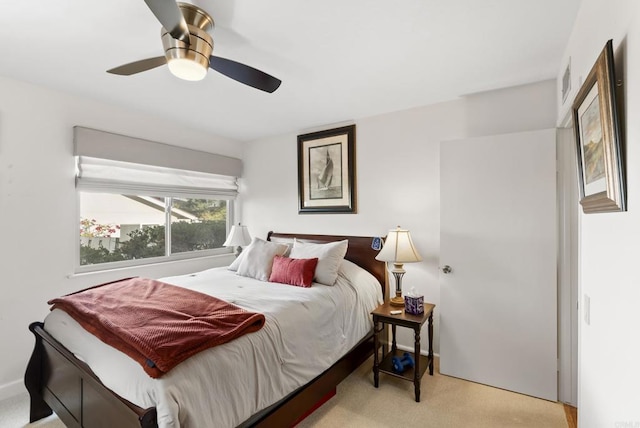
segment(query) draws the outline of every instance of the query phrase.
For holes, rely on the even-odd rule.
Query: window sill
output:
[[[77,268],[75,273],[67,275],[68,279],[92,277],[112,273],[121,273],[126,271],[127,275],[136,276],[136,271],[160,269],[164,271],[172,266],[177,266],[190,264],[195,265],[202,265],[211,262],[209,267],[220,267],[229,265],[235,258],[233,251],[228,253],[174,258],[165,257],[147,261],[148,262],[141,261],[137,263],[115,266],[90,265]],[[170,276],[170,274],[160,276]]]

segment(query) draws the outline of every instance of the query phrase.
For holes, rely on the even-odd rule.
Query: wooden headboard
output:
[[[345,240],[349,241],[347,252],[344,258],[358,265],[372,274],[380,282],[385,300],[387,295],[387,276],[386,263],[376,260],[375,257],[379,251],[372,248],[373,237],[347,236],[325,235],[295,234],[281,233],[270,231],[267,236],[267,240],[280,243],[292,244],[294,239],[305,242],[320,243],[325,243]]]

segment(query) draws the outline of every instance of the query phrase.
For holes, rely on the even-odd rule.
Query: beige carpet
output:
[[[373,362],[369,360],[339,385],[336,395],[300,424],[297,428],[333,428],[337,427],[372,428],[378,427],[473,428],[529,427],[534,428],[568,428],[562,404],[538,399],[441,375],[435,372],[433,378],[426,373],[422,380],[421,403],[414,402],[413,383],[381,374],[379,389],[373,387],[371,367]],[[0,402],[0,428],[63,428],[63,424],[54,416],[32,424],[28,424],[28,396],[24,395]]]
[[[0,428],[20,428],[24,427],[33,428],[65,428],[64,424],[55,416],[55,414],[39,421],[29,424],[29,395],[25,392],[24,394],[0,401]]]
[[[460,427],[471,428],[527,427],[536,428],[567,428],[563,405],[438,374],[437,363],[433,378],[425,373],[421,383],[421,403],[415,403],[413,383],[380,373],[380,384],[378,390],[373,386],[372,363],[370,359],[338,386],[336,395],[300,424],[298,428],[314,427],[319,428],[349,427],[358,428],[393,427],[456,428]]]

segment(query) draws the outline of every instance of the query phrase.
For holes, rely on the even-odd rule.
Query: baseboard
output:
[[[412,352],[415,350],[413,349],[415,348],[398,344],[397,343],[397,348],[403,351]],[[421,355],[428,356],[428,350],[421,348],[420,353]],[[434,358],[439,358],[439,353],[434,353]]]
[[[1,385],[0,386],[0,401],[22,394],[26,394],[27,392],[26,388],[22,380],[16,380],[16,381]]]

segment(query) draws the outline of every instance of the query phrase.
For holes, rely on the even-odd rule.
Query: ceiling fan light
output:
[[[185,58],[176,58],[168,60],[168,68],[173,75],[181,79],[189,81],[198,81],[204,79],[207,73],[207,68],[198,62]]]

